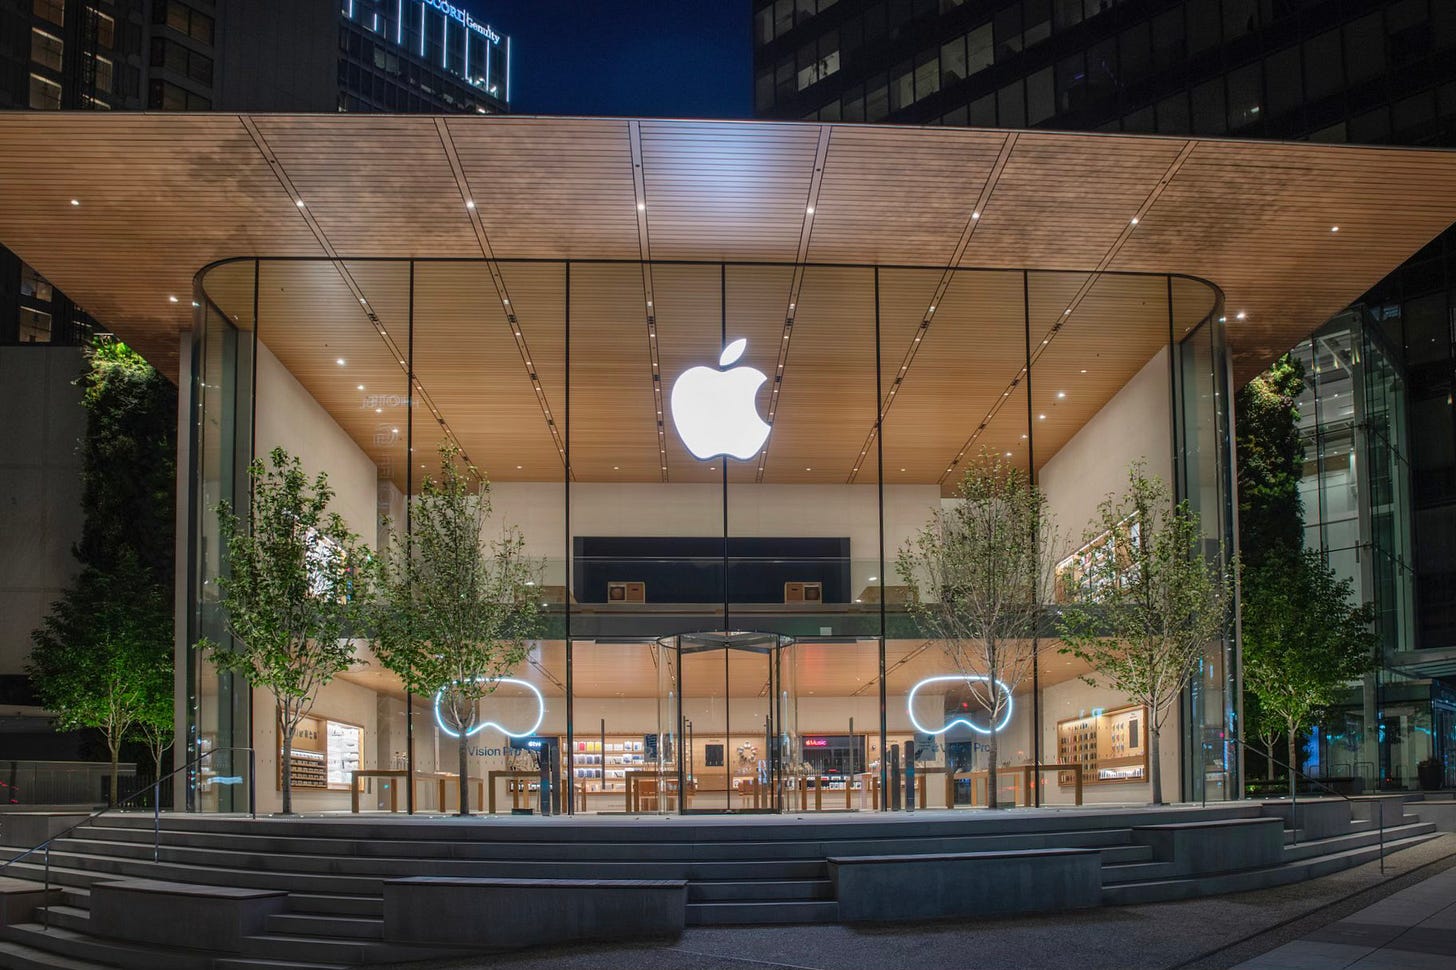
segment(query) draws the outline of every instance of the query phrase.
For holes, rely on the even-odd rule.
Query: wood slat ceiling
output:
[[[176,374],[178,335],[191,327],[191,278],[203,265],[236,256],[311,257],[321,262],[261,264],[259,337],[377,460],[398,472],[404,451],[392,435],[408,393],[400,364],[409,323],[408,265],[366,258],[416,256],[462,261],[416,266],[416,447],[432,447],[447,432],[495,479],[560,477],[567,406],[564,267],[482,259],[717,259],[925,266],[881,271],[881,379],[886,481],[950,481],[959,455],[1025,447],[1024,329],[1029,323],[1038,361],[1031,392],[1038,463],[1056,451],[1167,340],[1167,283],[1106,273],[1186,273],[1222,288],[1240,381],[1318,326],[1456,219],[1456,154],[1441,151],[1081,134],[782,123],[509,117],[149,115],[16,112],[0,116],[0,239],[165,371]],[[790,483],[876,480],[873,274],[868,268],[729,267],[729,338],[748,337],[746,361],[771,376],[758,401],[775,423],[761,466],[731,466],[733,479]],[[571,457],[577,481],[701,481],[716,477],[658,428],[652,362],[658,361],[664,411],[672,380],[689,365],[711,363],[719,345],[718,267],[574,265],[571,289]],[[218,268],[206,279],[207,298],[245,327],[252,321],[252,266]],[[1173,280],[1174,334],[1204,319],[1216,293],[1196,280]],[[1037,268],[1023,310],[1020,275],[980,270]]]

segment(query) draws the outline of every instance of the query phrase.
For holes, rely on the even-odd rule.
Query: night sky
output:
[[[512,38],[512,113],[547,114],[745,118],[752,114],[750,0],[453,0],[478,19]]]

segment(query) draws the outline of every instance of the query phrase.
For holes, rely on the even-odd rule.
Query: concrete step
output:
[[[59,927],[82,933],[90,933],[90,910],[64,905],[53,905],[39,908],[35,915],[35,921],[53,928]]]
[[[1377,860],[1380,856],[1379,846],[1364,846],[1287,863],[1274,867],[1221,874],[1146,881],[1104,886],[1102,896],[1103,905],[1126,905],[1187,899],[1218,894],[1250,891],[1299,882]],[[1387,855],[1422,843],[1438,836],[1432,832],[1386,843],[1385,850]]]
[[[54,926],[47,930],[38,923],[21,923],[0,927],[0,940],[9,941],[86,964],[121,968],[125,970],[211,970],[214,954],[182,948],[156,948],[101,939],[77,931]]]
[[[469,952],[456,949],[401,945],[375,941],[338,939],[308,935],[267,933],[263,935],[243,937],[243,943],[250,958],[280,961],[302,961],[308,963],[341,964],[347,966],[404,963],[429,959],[445,959],[457,956],[469,956]]]
[[[838,902],[825,901],[731,902],[689,902],[686,908],[686,924],[699,926],[720,925],[750,925],[816,923],[833,923],[838,921]]]
[[[302,893],[290,893],[288,900],[290,911],[299,913],[369,917],[382,917],[383,908],[381,896],[345,896]]]
[[[380,879],[419,875],[533,878],[707,879],[790,877],[810,878],[823,874],[824,856],[795,859],[754,859],[739,861],[652,860],[618,861],[583,861],[491,860],[371,858],[305,854],[255,853],[224,850],[164,846],[160,851],[161,865],[179,865],[211,869],[243,870],[284,875],[362,876]],[[82,855],[123,864],[130,862],[152,866],[152,847],[134,844],[69,838],[57,841],[52,852],[52,862]]]
[[[349,967],[341,963],[299,963],[293,960],[251,960],[247,957],[218,957],[213,963],[213,970],[349,970]]]
[[[827,879],[820,880],[763,881],[701,881],[688,883],[688,902],[773,901],[806,901],[834,899],[833,884]]]
[[[0,940],[0,966],[10,970],[97,970],[100,963],[76,960],[34,947],[8,940]]]
[[[382,917],[363,917],[294,913],[268,915],[264,926],[268,932],[284,935],[301,935],[348,939],[379,940],[383,938],[383,928]]]
[[[1379,845],[1382,835],[1378,828],[1363,830],[1319,840],[1304,841],[1284,846],[1284,856],[1286,863],[1327,855],[1340,850]],[[1436,828],[1433,823],[1417,823],[1385,828],[1383,836],[1387,845],[1409,837],[1435,832]]]
[[[1104,865],[1101,870],[1103,886],[1122,884],[1168,878],[1172,876],[1176,868],[1172,862],[1164,861],[1149,861],[1145,862],[1126,864]]]
[[[740,861],[822,857],[829,855],[860,855],[1014,850],[1019,848],[1094,847],[1120,851],[1130,849],[1130,829],[1114,827],[1055,833],[995,834],[918,836],[911,833],[884,839],[845,838],[828,840],[803,837],[794,841],[665,841],[660,843],[618,842],[585,843],[540,841],[494,842],[383,839],[360,841],[351,838],[274,836],[228,832],[164,831],[163,848],[235,851],[252,855],[299,854],[320,857],[415,859],[563,861]],[[154,841],[151,831],[98,823],[77,829],[71,839],[111,845],[131,843],[147,848],[125,850],[128,856],[139,858],[150,853]]]

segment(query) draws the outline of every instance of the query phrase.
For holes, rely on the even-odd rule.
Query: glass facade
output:
[[[963,472],[986,454],[1034,474],[1066,539],[1049,556],[1073,556],[1105,495],[1124,486],[1130,462],[1141,459],[1201,513],[1210,557],[1233,554],[1227,370],[1219,292],[1198,280],[1165,276],[812,264],[467,260],[253,260],[223,263],[198,275],[192,413],[191,641],[216,633],[216,500],[245,496],[245,459],[281,446],[331,478],[337,512],[374,548],[410,524],[411,501],[449,442],[491,481],[492,529],[513,524],[542,568],[537,586],[549,630],[486,703],[490,725],[470,741],[471,802],[501,811],[534,803],[535,756],[516,735],[555,740],[569,789],[561,807],[577,812],[877,810],[911,797],[932,809],[986,800],[988,734],[971,679],[912,618],[895,558],[937,511],[952,505]],[[1079,770],[1088,804],[1148,799],[1148,713],[1115,691],[1087,685],[1084,665],[1059,652],[1052,601],[1025,678],[1005,688],[1010,704],[996,730],[999,800],[1051,806],[1075,802]],[[314,710],[321,734],[359,738],[360,767],[414,771],[415,784],[398,805],[433,812],[455,802],[456,740],[435,717],[432,698],[407,695],[358,642],[360,662],[324,690]],[[1168,798],[1236,798],[1237,652],[1232,638],[1212,645],[1184,702],[1162,730],[1162,773]],[[270,700],[229,683],[189,654],[189,735],[194,748],[256,747],[261,808],[276,800],[277,740]],[[348,783],[330,780],[294,795],[301,811],[348,808]],[[743,413],[733,421],[694,400],[737,380]],[[194,793],[198,809],[237,805],[207,776]],[[364,806],[387,809],[395,781],[370,780]],[[890,768],[907,756],[916,766],[913,795]]]

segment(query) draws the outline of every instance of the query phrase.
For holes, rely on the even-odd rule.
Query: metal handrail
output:
[[[1257,752],[1271,763],[1283,767],[1290,772],[1292,776],[1298,776],[1318,787],[1343,799],[1353,806],[1355,799],[1290,765],[1274,757],[1266,750]],[[1385,872],[1384,860],[1385,856],[1384,839],[1384,807],[1377,801],[1372,801],[1372,809],[1376,817],[1379,833],[1379,859],[1381,875]],[[1291,807],[1291,819],[1293,844],[1298,844],[1298,821],[1296,812],[1298,783],[1291,777],[1290,793]],[[1253,747],[1241,738],[1231,737],[1226,740],[1229,740],[1248,749]]]
[[[209,751],[164,775],[155,779],[150,788],[153,798],[153,828],[154,840],[152,862],[159,862],[160,842],[160,788],[162,781],[170,779],[178,774],[199,767],[204,760],[222,752],[247,751],[249,764],[249,815],[256,820],[256,753],[253,747],[222,747]],[[0,863],[0,872],[39,851],[44,851],[43,898],[49,897],[50,856],[52,844],[109,812],[122,807],[150,789],[144,788],[126,797],[92,812],[86,817],[11,858]],[[49,928],[49,906],[44,911],[44,927]]]

